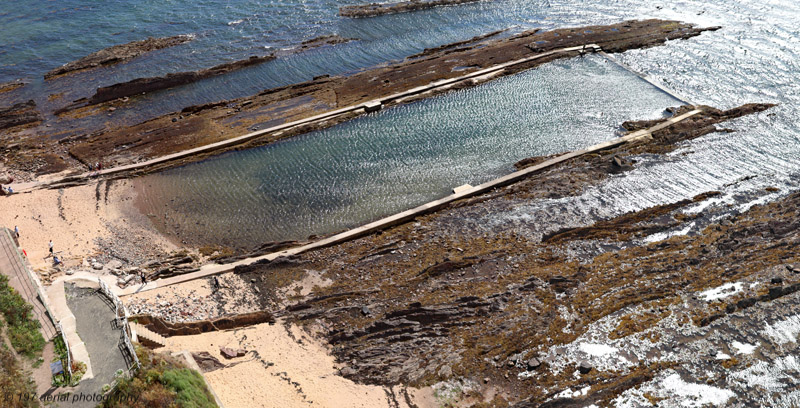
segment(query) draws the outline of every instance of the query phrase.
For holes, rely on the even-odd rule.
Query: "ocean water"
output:
[[[189,85],[140,96],[113,114],[116,121],[133,123],[191,105],[250,95],[262,90],[305,80],[324,74],[343,74],[404,57],[431,47],[506,28],[509,34],[531,28],[547,28],[611,23],[630,18],[674,18],[703,25],[731,23],[726,29],[730,38],[740,42],[754,34],[741,32],[742,19],[753,17],[775,25],[763,26],[754,40],[781,40],[785,49],[791,48],[793,20],[791,16],[797,7],[790,2],[726,2],[722,5],[706,5],[698,1],[680,1],[663,7],[631,1],[603,1],[599,2],[504,0],[488,1],[364,19],[339,18],[337,14],[340,5],[357,4],[360,0],[333,1],[329,0],[243,1],[204,0],[194,1],[105,1],[101,2],[22,0],[0,4],[0,82],[22,79],[31,83],[12,95],[0,94],[0,104],[33,98],[46,114],[77,99],[90,96],[99,87],[138,78],[209,67],[223,63],[272,52],[288,52],[303,41],[320,36],[335,34],[358,41],[291,54],[266,63]],[[191,35],[195,40],[182,45],[154,52],[107,70],[96,70],[45,82],[41,76],[49,70],[105,47],[148,37],[163,37],[172,35]],[[77,121],[47,115],[50,121],[97,131],[105,125],[103,116]],[[720,47],[708,56],[729,57],[732,49]],[[759,45],[755,42],[744,42],[742,50]],[[707,39],[691,40],[699,44],[708,44]],[[784,20],[787,28],[779,27]]]
[[[575,0],[497,0],[366,19],[346,19],[337,17],[338,6],[361,1],[294,0],[286,1],[113,1],[95,2],[24,0],[0,3],[0,82],[21,78],[31,83],[17,92],[0,95],[0,106],[11,100],[33,98],[47,112],[75,99],[91,95],[96,87],[140,77],[212,66],[220,63],[275,51],[287,51],[304,40],[331,33],[359,40],[350,43],[283,56],[279,59],[227,75],[137,98],[129,106],[114,113],[131,122],[178,109],[187,105],[236,97],[325,74],[344,74],[409,55],[430,47],[505,28],[513,32],[536,27],[546,28],[612,23],[631,18],[669,18],[723,29],[686,40],[672,41],[663,46],[630,51],[618,56],[622,61],[696,102],[727,109],[748,102],[772,102],[780,105],[764,114],[738,120],[727,126],[736,129],[737,133],[713,135],[688,143],[665,160],[646,160],[636,169],[568,202],[577,219],[593,219],[688,197],[709,190],[722,190],[721,204],[740,208],[796,190],[800,171],[800,116],[796,108],[800,102],[800,23],[800,3],[788,0],[736,0],[721,2],[682,0],[667,3],[608,0],[589,3]],[[42,73],[101,48],[150,36],[164,36],[190,33],[196,38],[190,43],[156,52],[108,70],[95,71],[45,83]],[[483,177],[508,171],[512,156],[494,151],[512,147],[489,143],[483,156],[507,160],[505,170],[495,166],[472,166],[465,160],[460,164],[473,170],[442,182],[435,195],[470,177]],[[183,180],[162,191],[164,203],[179,199],[203,171],[197,168],[164,174],[166,180],[182,174]],[[621,75],[616,90],[632,110],[650,93],[627,92],[633,77]],[[547,201],[506,214],[487,215],[487,223],[547,212]],[[257,152],[241,152],[241,160],[251,166],[239,176],[253,180],[233,184],[259,187],[257,166],[273,161],[246,160]],[[239,212],[253,214],[249,209],[231,208],[226,211],[187,207],[175,219],[205,212],[233,219]],[[477,112],[489,135],[508,124],[510,118]],[[386,112],[387,117],[398,116],[382,125],[388,130],[420,117]],[[363,156],[364,166],[398,159],[384,155]],[[624,112],[635,115],[618,119],[641,119],[640,113],[616,105],[603,113]],[[508,93],[526,92],[527,81],[511,80]],[[478,93],[458,93],[465,101],[452,106],[457,110],[479,97]],[[563,126],[579,132],[591,122],[576,120]],[[414,193],[399,207],[411,207],[420,196]],[[782,192],[769,195],[762,193],[765,186],[778,187]],[[74,123],[82,127],[103,126],[103,121]],[[545,132],[524,134],[530,138],[555,137]],[[307,166],[304,171],[331,172],[328,168]],[[367,199],[362,195],[334,201],[338,203]],[[389,210],[395,208],[392,200],[379,196],[370,199],[387,201]],[[605,138],[613,137],[613,125],[606,124]],[[296,232],[311,230],[324,234],[326,228],[301,228]],[[266,214],[272,207],[253,199]],[[332,229],[322,214],[316,222]],[[540,109],[535,115],[551,116],[556,113]],[[334,178],[336,183],[347,185],[351,181]],[[263,196],[259,189],[247,194]],[[209,195],[208,201],[225,197]],[[529,121],[519,120],[523,129]],[[368,148],[363,143],[352,149]],[[328,208],[321,204],[309,208]]]
[[[467,183],[476,185],[514,170],[513,163],[524,158],[573,150],[613,138],[620,123],[629,118],[660,118],[668,106],[676,106],[682,103],[602,57],[595,55],[557,62],[476,87],[388,109],[329,128],[263,147],[229,153],[204,161],[137,179],[140,208],[170,230],[203,242],[215,242],[239,247],[258,242],[299,239],[352,227],[448,195],[453,188]]]

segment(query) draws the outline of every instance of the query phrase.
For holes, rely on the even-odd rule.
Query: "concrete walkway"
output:
[[[41,332],[46,341],[51,340],[57,333],[46,304],[47,300],[43,293],[42,287],[38,279],[30,270],[12,235],[12,231],[7,228],[0,228],[0,272],[9,278],[9,285],[17,291],[27,302],[33,306],[33,313],[41,325]]]
[[[60,278],[47,287],[46,297],[48,297],[55,320],[61,325],[61,329],[67,340],[73,361],[78,361],[86,364],[87,369],[82,379],[92,379],[94,375],[89,353],[84,342],[79,336],[77,330],[77,320],[68,305],[64,286],[67,279],[83,287],[92,288],[99,288],[99,284],[96,281],[96,275],[92,280],[85,277],[72,277],[68,276]]]
[[[304,245],[256,257],[248,258],[229,264],[211,264],[205,265],[195,272],[149,282],[145,286],[137,285],[119,290],[118,295],[123,296],[203,278],[232,271],[235,267],[247,265],[264,260],[271,261],[278,257],[295,255],[315,249],[329,246],[354,239],[385,228],[405,222],[423,214],[437,210],[454,201],[478,195],[499,187],[514,183],[532,174],[580,156],[650,137],[652,133],[670,126],[698,114],[702,110],[694,110],[679,116],[671,118],[653,127],[637,131],[615,139],[561,155],[538,164],[512,173],[476,186],[463,189],[459,188],[457,192],[448,196],[347,231]]]
[[[102,389],[104,385],[113,383],[116,370],[128,371],[128,366],[123,351],[120,346],[121,328],[115,325],[116,314],[114,308],[105,296],[98,289],[99,285],[95,284],[94,287],[77,286],[72,283],[67,283],[65,289],[68,296],[66,303],[75,316],[76,329],[82,336],[88,355],[93,361],[91,379],[85,376],[78,385],[72,390],[74,394],[88,394],[95,395],[103,393]],[[58,406],[76,408],[88,408],[97,406],[97,402],[89,400],[73,402],[71,399],[70,403],[60,403]]]
[[[14,191],[18,193],[28,192],[38,189],[61,184],[81,181],[92,178],[114,175],[139,170],[203,153],[206,153],[241,144],[270,133],[285,131],[292,128],[330,119],[359,110],[370,112],[378,110],[385,104],[400,102],[404,99],[430,91],[439,91],[449,88],[458,83],[468,80],[476,80],[499,74],[507,68],[526,63],[549,56],[562,53],[587,52],[598,52],[602,49],[594,43],[584,45],[553,50],[497,65],[450,79],[435,81],[426,85],[391,94],[374,100],[330,111],[324,113],[253,132],[240,136],[137,163],[69,176],[44,178],[37,181],[12,184]]]

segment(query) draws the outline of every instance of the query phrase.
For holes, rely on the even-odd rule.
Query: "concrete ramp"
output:
[[[30,270],[24,257],[18,247],[12,231],[7,228],[0,228],[0,273],[9,277],[9,285],[19,292],[26,301],[33,306],[33,313],[42,326],[40,330],[46,341],[51,340],[57,332],[44,301],[41,297],[43,292],[37,279]]]

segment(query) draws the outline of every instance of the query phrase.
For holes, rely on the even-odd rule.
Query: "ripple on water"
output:
[[[477,184],[513,170],[512,164],[522,158],[573,150],[612,138],[620,122],[632,118],[658,118],[666,108],[680,103],[599,56],[553,63],[481,86],[390,109],[327,129],[261,148],[226,154],[203,162],[145,177],[136,184],[143,186],[140,204],[147,213],[161,214],[165,208],[169,230],[178,230],[180,236],[211,236],[218,240],[222,231],[237,231],[224,239],[226,244],[235,245],[275,240],[296,239],[351,227],[446,195],[453,187],[466,183]]]

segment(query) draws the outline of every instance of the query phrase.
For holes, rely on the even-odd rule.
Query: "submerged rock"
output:
[[[91,105],[109,101],[114,99],[147,93],[169,88],[194,82],[207,78],[224,74],[238,69],[272,60],[276,57],[273,54],[265,56],[251,56],[250,58],[233,62],[221,64],[211,68],[194,71],[173,73],[158,77],[140,78],[126,82],[98,88],[96,92],[85,104]]]
[[[101,66],[114,64],[130,60],[143,54],[148,52],[173,46],[190,41],[193,37],[186,35],[180,35],[178,36],[159,38],[155,38],[151,37],[146,39],[109,47],[93,53],[87,56],[59,67],[48,72],[44,75],[44,79],[51,79],[60,76]]]
[[[453,5],[476,2],[482,0],[431,0],[427,1],[411,0],[392,3],[373,3],[362,5],[353,5],[340,7],[339,12],[340,16],[353,18],[370,17],[388,14],[416,11],[442,6]]]

